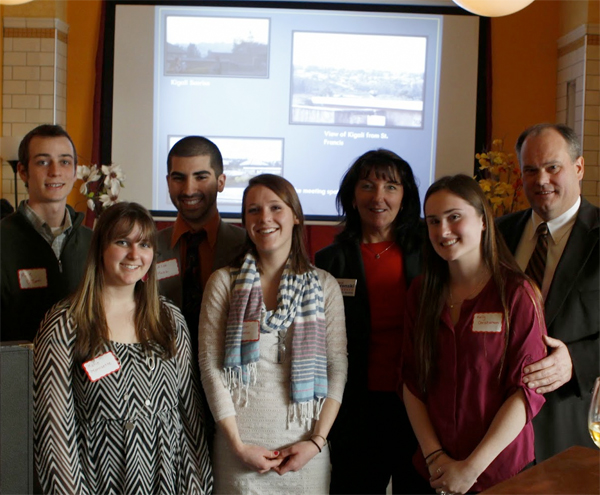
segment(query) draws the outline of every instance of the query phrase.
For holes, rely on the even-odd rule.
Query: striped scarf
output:
[[[291,400],[288,417],[288,424],[298,418],[303,426],[309,419],[318,418],[327,392],[326,324],[325,325],[323,291],[316,271],[312,270],[302,274],[296,274],[291,270],[289,260],[284,269],[279,286],[277,309],[266,316],[262,317],[263,297],[256,260],[252,254],[248,252],[240,269],[232,269],[232,291],[226,331],[224,369],[225,381],[231,393],[237,388],[239,402],[242,388],[246,390],[246,405],[248,401],[248,387],[256,382],[256,364],[260,357],[260,341],[242,341],[244,322],[260,322],[260,333],[278,332],[287,328],[293,323],[291,378]]]

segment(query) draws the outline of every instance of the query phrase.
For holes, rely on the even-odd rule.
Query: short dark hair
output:
[[[523,131],[517,140],[515,148],[520,162],[521,160],[521,151],[526,139],[531,136],[538,136],[545,131],[551,129],[559,133],[567,143],[569,155],[572,161],[576,160],[583,154],[581,142],[579,138],[573,129],[564,124],[542,123],[531,126]]]
[[[398,180],[403,187],[402,206],[394,221],[394,234],[395,240],[403,249],[410,251],[420,245],[420,235],[421,230],[420,221],[421,206],[418,187],[410,165],[398,155],[392,151],[382,148],[369,151],[357,158],[342,178],[336,200],[338,212],[345,216],[344,229],[338,236],[340,241],[352,239],[360,240],[362,234],[361,219],[358,211],[354,206],[355,191],[357,183],[374,171],[377,177],[389,180]]]
[[[179,157],[210,156],[210,165],[218,178],[223,172],[223,161],[221,153],[217,146],[213,142],[206,138],[201,136],[187,136],[178,141],[169,152],[167,160],[168,173],[170,173],[172,166],[172,157]]]
[[[33,129],[27,133],[19,145],[18,156],[19,162],[25,169],[27,172],[29,164],[30,156],[29,148],[31,140],[35,137],[51,138],[64,137],[68,139],[72,147],[73,151],[74,166],[77,166],[77,155],[76,148],[69,134],[59,125],[43,124]]]

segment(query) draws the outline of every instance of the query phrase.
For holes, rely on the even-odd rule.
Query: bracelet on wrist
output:
[[[439,452],[443,452],[443,450],[444,449],[440,448],[436,450],[435,450],[425,457],[425,461],[426,461],[433,455]]]
[[[432,465],[438,458],[445,454],[444,450],[443,449],[439,449],[439,450],[432,452],[425,460],[426,464],[428,467]]]
[[[316,441],[315,441],[311,438],[313,437],[309,438],[309,441],[313,443],[317,448],[320,454],[322,451],[322,449],[321,448]]]
[[[314,432],[311,436],[311,438],[314,437],[318,437],[322,439],[323,439],[324,443],[324,445],[327,444],[327,439],[323,436],[319,434],[314,434]]]

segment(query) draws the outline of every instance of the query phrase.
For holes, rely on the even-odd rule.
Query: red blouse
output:
[[[406,291],[402,251],[396,243],[382,242],[381,243],[361,244],[361,253],[365,271],[366,283],[369,300],[371,327],[368,360],[368,388],[372,391],[395,391],[398,383],[398,370],[403,340],[402,332]],[[380,258],[376,258],[376,253],[381,253]]]
[[[497,457],[480,476],[471,491],[481,491],[520,472],[526,465],[534,460],[534,432],[531,420],[539,411],[545,401],[544,397],[527,388],[522,381],[524,367],[544,357],[547,353],[541,337],[546,331],[543,315],[538,315],[531,299],[532,290],[529,285],[523,286],[513,280],[507,283],[507,299],[511,321],[509,341],[500,378],[501,359],[505,348],[504,323],[500,332],[497,325],[484,325],[488,321],[498,320],[498,313],[503,313],[501,301],[492,278],[475,299],[463,301],[458,323],[453,326],[448,306],[443,309],[438,336],[437,373],[427,393],[421,392],[417,381],[412,333],[417,315],[422,277],[413,282],[409,292],[405,320],[405,336],[402,374],[404,382],[412,393],[424,403],[441,445],[452,459],[461,460],[467,458],[483,438],[496,414],[506,399],[520,388],[525,392],[527,421],[522,431]],[[427,480],[429,474],[420,450],[415,457],[415,466]]]

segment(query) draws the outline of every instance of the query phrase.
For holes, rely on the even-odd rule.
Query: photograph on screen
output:
[[[165,30],[164,65],[165,75],[266,78],[269,76],[269,19],[228,17],[174,16],[167,16]]]
[[[153,38],[154,50],[152,139],[153,143],[152,210],[168,212],[175,210],[168,200],[165,167],[171,138],[199,134],[214,140],[224,156],[227,181],[224,193],[219,195],[219,210],[222,215],[239,216],[242,193],[249,177],[264,172],[281,174],[295,186],[306,217],[335,218],[337,214],[335,200],[341,177],[352,162],[368,150],[386,148],[398,153],[413,166],[424,193],[434,174],[442,24],[440,17],[402,14],[242,8],[161,6],[156,8]],[[196,23],[216,19],[231,20],[236,29],[219,27],[233,44],[249,31],[256,42],[261,32],[265,35],[259,40],[268,47],[268,77],[230,77],[195,74],[169,74],[167,49],[177,43],[184,47],[200,42],[195,33],[203,30]],[[193,28],[172,24],[169,19],[186,19]],[[222,35],[207,31],[203,39],[222,40]],[[205,56],[210,52],[201,46],[198,51]],[[335,115],[331,121],[324,120],[327,113]]]
[[[243,192],[248,185],[248,181],[255,176],[265,173],[283,176],[284,139],[272,138],[204,136],[213,142],[220,150],[223,160],[223,172],[226,177],[226,184],[223,192],[218,195],[217,203],[220,208],[227,207],[241,207]],[[169,136],[169,150],[177,142],[185,136]]]
[[[293,32],[291,111],[289,123],[296,124],[353,126],[358,127],[423,128],[424,89],[427,45],[427,38],[422,36],[391,36],[359,34],[311,32]]]

